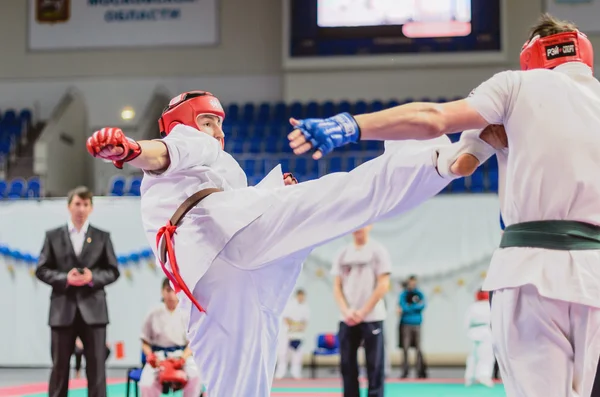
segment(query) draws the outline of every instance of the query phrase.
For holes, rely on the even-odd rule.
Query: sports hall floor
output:
[[[462,379],[463,373],[461,368],[431,368],[429,372],[430,376],[429,380],[421,381],[412,379],[404,380],[389,377],[386,382],[385,397],[504,397],[505,393],[501,384],[491,389],[480,385],[465,387]],[[284,379],[274,382],[272,397],[333,397],[341,396],[341,382],[339,374],[327,369],[321,369],[317,379],[306,379],[297,381]],[[49,373],[49,369],[0,369],[0,397],[40,397],[47,396],[46,385]],[[108,397],[125,397],[125,390],[124,369],[109,369],[108,374],[109,380]],[[87,397],[86,383],[84,379],[71,381],[69,397]],[[392,375],[397,375],[400,370],[395,369]],[[362,396],[367,396],[364,390]]]

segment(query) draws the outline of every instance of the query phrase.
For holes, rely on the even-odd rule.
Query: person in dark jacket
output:
[[[51,329],[51,345],[52,367],[48,391],[49,397],[67,397],[70,368],[70,359],[74,351],[76,338],[81,338],[86,359],[86,373],[89,397],[106,397],[106,375],[105,370],[106,348],[106,327],[109,322],[105,291],[104,287],[116,281],[120,274],[118,269],[116,256],[108,233],[89,225],[88,218],[92,210],[92,194],[86,187],[78,187],[70,192],[68,196],[69,221],[64,225],[47,232],[36,272],[37,278],[52,287],[49,317],[49,325]]]

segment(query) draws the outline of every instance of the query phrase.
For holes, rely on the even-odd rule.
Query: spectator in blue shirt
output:
[[[400,295],[399,299],[400,323],[399,334],[400,338],[400,346],[403,350],[404,358],[402,378],[407,378],[409,372],[408,349],[413,346],[417,352],[417,359],[416,366],[418,378],[426,378],[426,371],[420,345],[422,317],[422,312],[426,306],[426,302],[425,295],[417,288],[417,278],[413,275],[407,280],[405,289]]]

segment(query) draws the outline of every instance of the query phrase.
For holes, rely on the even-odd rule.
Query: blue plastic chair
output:
[[[128,191],[128,195],[133,196],[140,196],[140,191],[142,179],[138,177],[133,177],[130,182],[129,188]]]
[[[475,170],[475,172],[471,175],[470,180],[470,188],[469,190],[474,193],[479,193],[484,192],[485,188],[484,181],[484,174],[482,169],[479,168]]]
[[[10,199],[16,199],[24,197],[27,183],[23,178],[15,178],[10,181],[7,196]]]
[[[328,101],[322,104],[322,117],[327,118],[335,115],[336,112],[335,105],[332,101]]]
[[[330,173],[341,172],[342,170],[342,161],[341,157],[331,157],[328,166],[328,172]]]
[[[317,356],[328,356],[335,355],[339,354],[339,340],[337,334],[319,334],[317,337],[316,347],[312,354],[311,363],[311,378],[314,379],[316,378],[316,360]]]
[[[28,109],[22,109],[20,113],[19,118],[21,122],[27,122],[28,125],[30,125],[32,121],[32,112]]]
[[[255,119],[255,105],[251,103],[246,103],[243,108],[243,110],[242,121],[247,122],[253,122]]]
[[[488,184],[489,188],[488,188],[490,192],[498,192],[498,170],[496,169],[489,169],[487,173]]]
[[[464,178],[458,178],[460,179],[456,179],[451,182],[451,192],[454,193],[460,194],[461,193],[465,193],[466,191],[465,181]]]
[[[318,103],[316,102],[312,101],[307,104],[306,111],[306,118],[316,118],[320,117],[320,107]]]
[[[261,103],[258,110],[258,120],[261,122],[266,122],[270,121],[271,115],[271,108],[269,103]]]
[[[341,101],[338,106],[338,113],[349,112],[347,113],[352,113],[352,104],[348,101]]]
[[[0,199],[4,199],[6,196],[8,187],[6,181],[2,180],[0,180]]]
[[[275,121],[282,122],[286,121],[287,117],[287,108],[286,104],[282,102],[279,102],[275,104],[273,115],[271,120]]]
[[[127,377],[126,390],[126,397],[130,397],[130,386],[133,382],[135,392],[135,396],[138,397],[139,395],[139,391],[138,384],[141,378],[142,370],[146,363],[146,356],[142,350],[141,357],[141,367],[130,368],[127,370],[127,374],[126,379]]]
[[[294,117],[295,118],[300,119],[304,118],[304,111],[303,106],[300,102],[295,102],[290,105],[289,112],[290,117]]]
[[[346,166],[346,170],[349,171],[354,170],[352,169],[356,168],[356,157],[354,156],[350,156],[346,159],[347,161]]]
[[[112,196],[123,196],[125,193],[125,189],[126,181],[124,177],[120,175],[115,175],[111,180],[109,186],[109,195]]]
[[[263,152],[263,141],[259,139],[252,139],[249,144],[249,152],[253,154],[258,154],[262,152]]]
[[[376,100],[371,103],[371,112],[373,112],[380,111],[384,109],[384,105],[382,101],[378,100]]]
[[[308,168],[307,164],[308,160],[306,158],[300,157],[301,158],[297,158],[294,166],[292,171],[294,174],[303,175],[307,173],[308,172]]]
[[[230,104],[227,110],[227,117],[228,121],[236,123],[239,119],[239,106],[236,104]]]
[[[41,182],[39,177],[35,176],[29,179],[27,185],[26,197],[31,198],[40,198],[41,196]]]
[[[355,102],[354,111],[354,113],[357,114],[362,114],[367,113],[368,109],[368,106],[366,102],[362,100]]]

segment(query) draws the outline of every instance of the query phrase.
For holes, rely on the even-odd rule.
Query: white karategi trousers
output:
[[[205,199],[184,218],[174,237],[175,250],[182,277],[207,313],[201,313],[192,307],[188,337],[200,374],[210,397],[269,397],[276,363],[277,343],[282,312],[292,293],[303,263],[312,249],[369,224],[407,212],[440,192],[452,179],[440,177],[436,169],[436,147],[451,144],[447,136],[435,140],[394,142],[389,144],[383,155],[347,173],[334,173],[315,180],[259,192],[254,187],[238,190],[230,195],[249,192],[244,200],[232,200],[237,206],[244,206],[259,193],[268,202],[256,201],[265,207],[261,214],[229,238],[226,232],[232,216],[228,211],[211,209],[224,205],[228,192],[214,194]],[[216,256],[203,248],[208,237],[225,245]],[[201,277],[191,277],[203,261],[203,252],[215,256],[206,270],[202,269]]]

